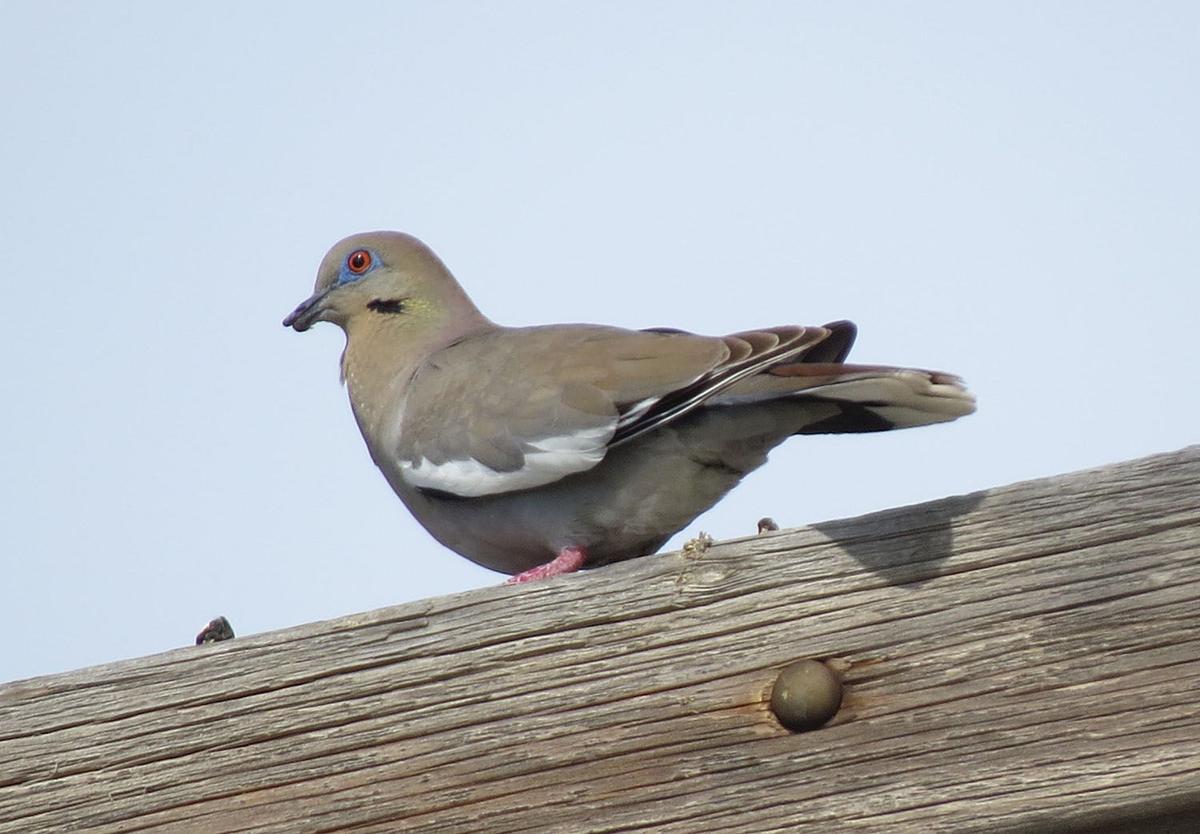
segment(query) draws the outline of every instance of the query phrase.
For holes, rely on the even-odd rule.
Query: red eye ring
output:
[[[346,260],[346,266],[351,273],[357,275],[361,275],[367,271],[372,264],[373,260],[370,252],[364,249],[358,249],[351,253]]]

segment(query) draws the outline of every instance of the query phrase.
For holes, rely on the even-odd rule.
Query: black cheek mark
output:
[[[406,299],[400,298],[396,299],[375,299],[367,303],[368,309],[384,314],[400,314],[404,312]]]

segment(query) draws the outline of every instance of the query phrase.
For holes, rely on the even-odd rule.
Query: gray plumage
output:
[[[849,321],[814,327],[784,326],[714,338],[664,329],[641,331],[585,324],[503,328],[484,318],[438,258],[418,240],[397,232],[353,235],[332,247],[319,269],[315,293],[283,322],[301,332],[319,320],[333,321],[347,332],[343,369],[353,410],[374,461],[414,516],[441,543],[481,565],[510,574],[528,571],[569,550],[584,553],[589,566],[650,553],[716,502],[746,474],[764,463],[769,450],[793,434],[876,431],[952,420],[974,411],[974,400],[955,376],[932,371],[843,364],[856,332]]]

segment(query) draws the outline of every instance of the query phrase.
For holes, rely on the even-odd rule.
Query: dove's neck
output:
[[[373,455],[384,446],[394,447],[399,431],[408,384],[417,370],[436,352],[464,338],[495,329],[495,325],[474,308],[460,309],[453,318],[425,314],[417,305],[412,305],[402,314],[394,316],[375,316],[352,322],[346,329],[347,340],[342,359],[342,371],[356,419]]]

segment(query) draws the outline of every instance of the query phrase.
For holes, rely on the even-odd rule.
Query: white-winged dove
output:
[[[341,366],[354,414],[373,459],[412,514],[439,542],[480,565],[512,575],[517,582],[652,553],[766,460],[768,451],[793,434],[869,432],[949,421],[974,411],[974,399],[954,375],[924,370],[844,364],[857,330],[846,320],[815,327],[787,325],[715,338],[669,329],[632,330],[585,324],[507,328],[484,317],[437,256],[419,240],[398,231],[356,234],[334,245],[320,265],[313,294],[283,321],[300,332],[318,321],[333,321],[347,334]]]

